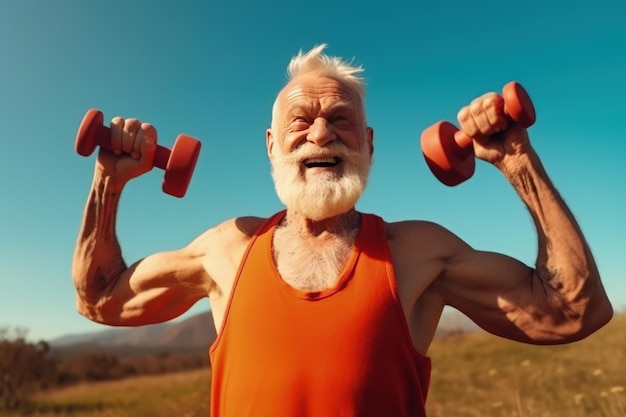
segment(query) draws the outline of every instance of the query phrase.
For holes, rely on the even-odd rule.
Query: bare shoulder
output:
[[[213,289],[218,291],[219,295],[230,288],[242,258],[252,238],[266,220],[265,218],[248,216],[232,218],[216,225],[198,236],[187,248],[194,256],[200,258],[204,269],[208,274],[215,285]]]
[[[264,218],[248,216],[244,217],[231,218],[210,228],[197,237],[190,245],[190,247],[203,251],[217,247],[227,247],[248,242],[254,235],[266,219]]]
[[[421,220],[405,220],[407,221],[389,222],[385,222],[385,230],[391,251],[402,252],[408,251],[412,253],[418,252],[426,254],[432,254],[436,253],[443,254],[449,250],[453,250],[459,246],[464,244],[454,233],[442,226],[434,222]]]
[[[461,255],[472,251],[471,247],[448,229],[434,222],[416,220],[387,223],[385,225],[389,249],[398,283],[404,283],[412,287],[416,284],[419,291],[424,290],[445,271],[448,266],[456,261]]]
[[[412,297],[419,296],[439,275],[443,271],[448,260],[463,247],[464,243],[446,228],[434,222],[417,220],[384,223],[390,253],[397,281],[400,287],[407,285],[412,288]],[[417,290],[417,294],[413,291]]]

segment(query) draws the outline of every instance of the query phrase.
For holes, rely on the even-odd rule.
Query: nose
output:
[[[321,147],[332,141],[336,139],[336,135],[333,128],[329,124],[327,120],[321,117],[317,117],[313,122],[309,129],[309,132],[307,136],[307,141],[312,142]]]

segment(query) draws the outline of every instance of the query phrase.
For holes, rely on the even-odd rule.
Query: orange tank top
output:
[[[284,216],[284,210],[270,218],[257,232],[248,246],[235,281],[220,333],[210,350],[212,368],[211,417],[309,417],[425,416],[424,406],[430,378],[431,360],[419,354],[413,347],[405,317],[399,301],[382,218],[369,214],[361,214],[361,228],[348,261],[336,286],[328,290],[312,293],[296,290],[281,279],[274,263],[272,252],[272,237],[275,226]]]

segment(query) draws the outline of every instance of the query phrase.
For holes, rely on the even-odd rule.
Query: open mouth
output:
[[[342,161],[341,158],[335,157],[327,157],[321,158],[310,158],[303,161],[304,165],[308,168],[314,168],[318,167],[323,168],[328,168],[337,166]]]

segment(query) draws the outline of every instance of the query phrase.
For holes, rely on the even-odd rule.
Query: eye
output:
[[[330,123],[338,127],[347,127],[351,125],[351,121],[347,116],[343,115],[336,115],[338,116],[334,116],[330,119]]]
[[[307,128],[310,124],[309,120],[306,117],[302,116],[296,116],[291,119],[290,125],[293,127],[297,129],[303,129]]]

